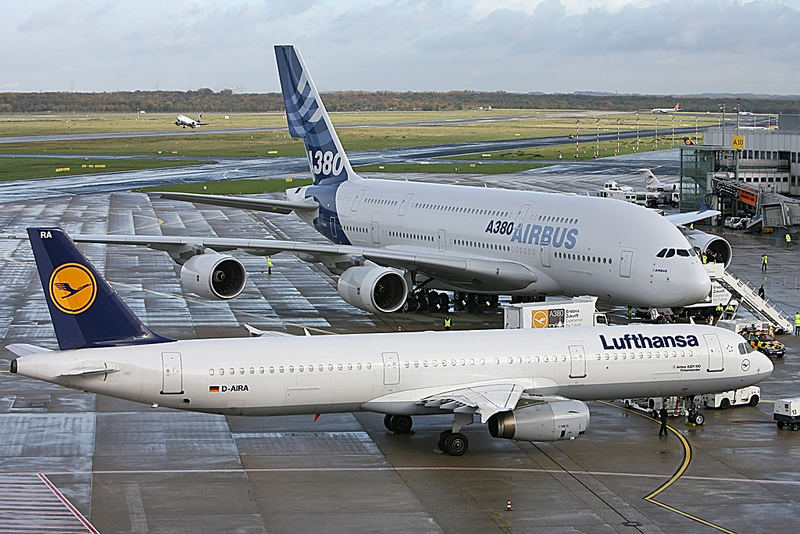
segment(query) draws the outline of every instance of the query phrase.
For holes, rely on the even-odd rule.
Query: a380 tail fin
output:
[[[28,234],[60,349],[64,350],[93,347],[157,343],[172,341],[155,334],[144,325],[103,278],[62,229],[58,228],[28,228]]]
[[[325,185],[339,183],[349,179],[356,179],[360,178],[353,170],[302,58],[292,45],[276,45],[275,50],[277,63],[289,130],[292,137],[304,139],[305,147],[315,185]]]

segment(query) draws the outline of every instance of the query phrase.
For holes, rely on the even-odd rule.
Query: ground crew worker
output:
[[[267,256],[267,260],[268,274],[271,274],[273,264],[270,256]]]
[[[627,315],[629,320],[631,320],[633,316],[633,310],[631,306],[628,306],[627,309]]]
[[[730,303],[726,306],[726,310],[729,319],[733,319],[735,315],[735,309],[734,304]]]
[[[659,432],[659,437],[663,436],[661,435],[667,436],[667,427],[668,413],[666,408],[662,406],[662,407],[659,411],[659,417],[661,424]]]
[[[448,316],[450,315],[446,315],[443,321],[443,325],[445,330],[450,330],[452,325],[451,318]]]
[[[790,235],[788,232],[785,234],[785,238],[786,246],[789,247],[791,246],[791,242],[792,240]]]
[[[794,333],[796,336],[800,336],[800,311],[797,311],[794,317],[794,323],[795,329]]]
[[[720,318],[721,320],[724,309],[721,303],[719,304],[718,304],[716,308],[716,313],[719,320]]]
[[[761,299],[765,299],[765,291],[763,283],[758,290],[758,295]]]
[[[761,258],[761,271],[766,273],[767,269],[768,258],[767,254],[763,254]]]
[[[707,263],[708,259],[706,254],[705,251],[702,255],[702,263],[705,264]]]

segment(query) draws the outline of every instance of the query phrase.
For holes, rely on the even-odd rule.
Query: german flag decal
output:
[[[209,392],[219,392],[220,390],[220,386],[216,385],[212,385],[210,386],[209,387]]]

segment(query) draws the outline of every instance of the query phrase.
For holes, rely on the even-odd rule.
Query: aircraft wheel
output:
[[[461,456],[468,450],[468,440],[462,433],[451,433],[444,441],[444,451],[451,456]]]
[[[438,442],[438,449],[442,451],[445,451],[445,442],[446,438],[450,436],[453,433],[452,430],[446,430],[442,432],[441,431],[440,436]]]
[[[697,413],[693,415],[693,419],[692,422],[698,426],[703,425],[705,420],[704,415],[700,414],[701,413]]]
[[[392,424],[392,418],[393,416],[389,414],[386,414],[384,418],[384,425],[387,429],[388,430],[393,431],[395,430]]]
[[[417,297],[417,301],[418,305],[417,307],[417,311],[422,312],[424,312],[428,310],[428,299],[427,295],[424,295],[424,294]]]
[[[790,427],[792,431],[796,431],[798,428],[798,424],[796,423],[792,423],[791,422]]]
[[[410,433],[412,426],[413,422],[411,417],[407,415],[395,415],[391,417],[390,425],[391,424],[393,430],[397,433]]]
[[[445,312],[445,313],[449,311],[450,301],[448,294],[443,292],[439,294],[439,305],[440,311]]]
[[[778,421],[777,424],[777,428],[779,429],[783,429],[784,425],[784,423],[780,421]]]

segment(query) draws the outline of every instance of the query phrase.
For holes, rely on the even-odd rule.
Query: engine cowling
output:
[[[401,308],[407,299],[408,287],[402,271],[395,269],[377,266],[373,264],[348,268],[340,275],[337,286],[338,293],[348,303],[360,309],[374,313],[381,312],[388,313],[396,311]]]
[[[236,259],[230,256],[216,253],[206,253],[193,256],[186,261],[181,268],[180,275],[182,287],[186,290],[206,298],[225,300],[234,298],[240,294],[244,288],[247,276],[244,266]]]
[[[529,405],[507,412],[502,412],[492,415],[488,421],[489,431],[492,437],[526,441],[554,441],[568,439],[573,439],[583,434],[588,427],[590,417],[588,407],[584,402],[577,400],[559,400]]]
[[[718,256],[722,259],[726,268],[730,264],[732,257],[732,248],[728,241],[721,237],[698,230],[691,229],[687,229],[683,231],[690,244],[701,252],[711,257]]]

